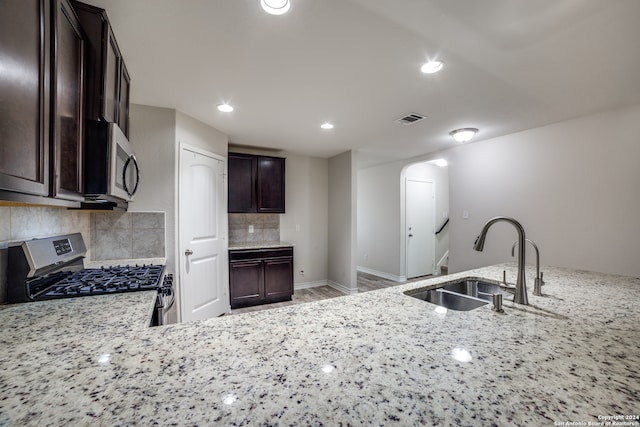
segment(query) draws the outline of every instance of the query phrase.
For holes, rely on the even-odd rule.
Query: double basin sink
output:
[[[444,284],[438,288],[426,290],[413,290],[404,292],[407,295],[439,306],[458,311],[467,311],[475,309],[491,303],[496,307],[496,299],[495,295],[508,295],[504,286],[476,278],[465,278]]]

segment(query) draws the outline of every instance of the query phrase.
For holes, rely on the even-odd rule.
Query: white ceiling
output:
[[[348,150],[359,150],[367,159],[379,161],[413,157],[456,145],[447,133],[462,126],[481,129],[474,142],[613,108],[640,103],[640,0],[293,0],[289,14],[274,17],[262,11],[257,0],[87,0],[106,9],[132,78],[131,102],[178,109],[228,134],[230,143],[286,150],[306,155],[329,157]],[[422,63],[436,57],[446,62],[444,70],[429,76],[418,71]],[[428,117],[414,125],[406,127],[393,121],[412,111]],[[215,106],[227,101],[237,108],[233,113],[219,113]],[[336,125],[330,132],[318,127],[327,120]]]

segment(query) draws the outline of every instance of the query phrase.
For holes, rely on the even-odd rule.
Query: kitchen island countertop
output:
[[[0,425],[114,425],[121,424],[232,425],[519,425],[552,426],[556,423],[604,422],[603,417],[640,415],[640,279],[547,267],[543,269],[547,283],[543,298],[531,295],[533,279],[529,278],[529,307],[504,301],[505,314],[495,313],[487,306],[472,311],[439,313],[429,304],[404,295],[403,291],[421,288],[467,276],[501,280],[503,268],[509,277],[516,277],[513,264],[484,268],[375,291],[310,303],[189,323],[147,328],[156,293],[144,292],[58,300],[0,307]],[[467,363],[453,358],[461,354],[471,357]]]

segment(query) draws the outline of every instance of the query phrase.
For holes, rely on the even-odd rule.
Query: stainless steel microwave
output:
[[[117,124],[99,121],[87,121],[85,135],[84,171],[85,175],[85,198],[92,201],[101,202],[108,202],[131,201],[136,193],[140,179],[140,172],[138,164],[130,143]]]

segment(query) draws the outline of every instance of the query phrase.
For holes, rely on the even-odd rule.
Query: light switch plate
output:
[[[249,233],[254,233],[254,227],[253,225],[249,225],[248,230]]]

